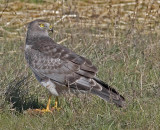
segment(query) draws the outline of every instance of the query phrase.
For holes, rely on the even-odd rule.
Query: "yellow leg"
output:
[[[52,113],[54,110],[58,110],[59,112],[60,108],[58,108],[58,97],[56,97],[55,102],[54,108],[53,106],[50,110],[50,104],[52,95],[49,95],[48,102],[46,108],[47,109],[37,109],[31,110],[31,109],[27,112],[31,113],[35,112],[42,113],[48,112]]]
[[[35,109],[36,111],[41,112],[51,112],[52,114],[52,112],[50,109],[51,96],[53,95],[49,95],[48,101],[46,109],[41,109],[43,110],[39,109]]]
[[[46,109],[47,110],[51,109],[50,108],[51,96],[53,95],[49,95],[48,101]]]
[[[55,102],[54,108],[53,106],[51,110],[58,110],[59,112],[60,108],[58,106],[58,97],[56,97]]]

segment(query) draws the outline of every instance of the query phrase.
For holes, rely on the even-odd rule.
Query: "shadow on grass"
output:
[[[27,77],[23,77],[19,79],[16,79],[10,83],[6,91],[5,96],[6,96],[5,101],[12,103],[12,108],[19,112],[23,112],[23,111],[28,109],[31,108],[31,109],[40,108],[44,107],[44,105],[40,103],[38,103],[38,97],[37,97],[34,95],[30,95],[29,96],[28,91],[26,87],[28,83],[27,79],[31,76],[25,76]]]

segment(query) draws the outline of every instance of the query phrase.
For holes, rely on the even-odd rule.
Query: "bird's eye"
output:
[[[52,25],[50,25],[49,28],[52,29]]]
[[[44,24],[41,24],[38,26],[43,27],[44,27]]]

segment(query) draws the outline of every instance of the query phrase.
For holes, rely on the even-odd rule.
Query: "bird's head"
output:
[[[49,24],[51,23],[49,23],[44,20],[36,19],[38,20],[35,20],[29,23],[28,25],[28,29],[27,34],[33,36],[48,36],[48,32],[50,31],[53,32],[53,27]]]

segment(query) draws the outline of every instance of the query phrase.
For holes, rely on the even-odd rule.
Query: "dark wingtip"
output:
[[[116,106],[123,108],[127,107],[126,106],[126,102],[124,97],[120,95],[120,99],[117,101],[112,101],[114,102]]]
[[[123,106],[123,108],[126,107],[126,102],[124,97],[118,93],[115,89],[111,87],[107,84],[100,80],[96,78],[93,79],[102,86],[103,86],[103,88],[101,92],[104,93],[102,94],[107,96],[105,97],[109,96],[108,97],[109,98],[104,98],[104,96],[102,97],[100,94],[100,98],[101,97],[104,99],[106,99],[110,102],[112,102],[117,106],[122,108]],[[109,97],[112,95],[108,94],[111,92],[114,96],[117,96],[117,98],[115,98]]]

